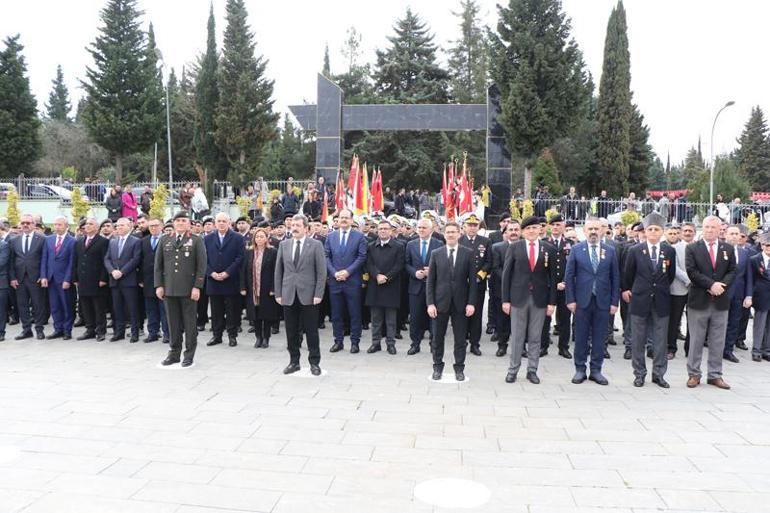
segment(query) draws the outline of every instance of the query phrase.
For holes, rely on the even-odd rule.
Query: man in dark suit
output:
[[[408,284],[409,302],[409,332],[411,344],[407,354],[413,355],[419,352],[421,341],[427,329],[431,335],[433,331],[432,322],[427,314],[427,310],[425,286],[429,270],[429,259],[433,251],[444,245],[437,239],[432,237],[433,225],[431,220],[422,217],[417,224],[417,230],[419,238],[411,241],[407,244],[405,256],[405,267],[409,280]]]
[[[405,245],[393,237],[393,227],[389,220],[383,219],[378,224],[378,239],[370,244],[367,251],[367,261],[366,268],[370,279],[367,288],[365,303],[371,310],[371,321],[372,344],[366,352],[371,353],[380,351],[383,328],[385,328],[387,352],[392,355],[396,354],[395,342],[397,313],[401,299],[401,286],[405,257]]]
[[[0,239],[0,341],[5,341],[6,317],[6,310],[9,303],[9,295],[10,286],[9,282],[10,260],[11,256],[9,243],[5,239]]]
[[[35,222],[33,216],[28,214],[22,214],[20,222],[22,233],[11,240],[11,264],[9,274],[11,287],[16,290],[19,315],[22,325],[22,332],[14,338],[20,340],[32,337],[32,315],[34,315],[34,322],[37,340],[45,339],[43,326],[46,320],[45,311],[45,292],[41,284],[40,270],[45,237],[35,230]]]
[[[309,361],[312,375],[317,376],[321,375],[318,324],[318,307],[322,299],[328,266],[323,246],[317,241],[308,236],[309,222],[305,216],[297,215],[292,218],[291,229],[292,239],[281,242],[276,262],[274,286],[276,301],[283,306],[288,350],[290,357],[290,364],[284,369],[283,374],[290,374],[300,370],[300,351],[303,332],[306,338],[309,354]]]
[[[339,224],[339,229],[329,235],[325,244],[325,249],[331,306],[334,342],[330,352],[337,352],[344,348],[344,318],[346,311],[350,320],[351,353],[358,353],[362,329],[362,303],[363,269],[366,261],[367,241],[362,233],[351,228],[352,220],[352,214],[349,210],[345,209],[340,211],[338,218]]]
[[[770,233],[764,233],[760,238],[760,244],[762,251],[750,257],[750,271],[753,275],[752,279],[753,287],[752,293],[744,302],[745,307],[754,307],[753,335],[752,358],[753,362],[770,361]]]
[[[569,359],[573,358],[569,348],[571,325],[571,312],[566,306],[564,275],[568,256],[575,241],[564,237],[565,223],[563,215],[557,214],[551,218],[549,223],[551,228],[551,235],[542,240],[552,245],[556,251],[555,268],[557,285],[556,323],[558,335],[558,352],[560,356]],[[550,344],[550,338],[551,316],[545,318],[541,340],[541,356],[545,355]]]
[[[487,278],[491,269],[491,241],[486,237],[478,235],[479,226],[481,221],[474,213],[465,216],[464,225],[465,234],[460,237],[459,244],[472,250],[474,254],[473,259],[474,263],[475,285],[478,289],[476,299],[474,314],[468,320],[468,337],[470,344],[470,353],[481,356],[480,342],[483,320],[483,309],[487,286]]]
[[[541,231],[539,218],[531,215],[521,223],[523,239],[513,244],[507,251],[502,280],[502,307],[504,312],[511,316],[511,336],[513,341],[509,369],[505,379],[507,383],[515,383],[521,362],[525,339],[528,344],[527,353],[528,357],[527,380],[534,384],[540,383],[537,373],[540,351],[542,328],[545,317],[554,314],[556,298],[556,272],[554,264],[556,257],[555,249],[549,244],[541,243],[540,236]]]
[[[120,218],[115,224],[115,236],[110,240],[109,247],[104,259],[104,265],[110,277],[109,281],[112,299],[114,320],[113,336],[109,339],[112,343],[124,339],[126,326],[125,311],[128,310],[131,329],[131,344],[139,341],[139,312],[138,303],[139,299],[138,288],[139,281],[138,270],[141,259],[141,240],[131,235],[132,223],[128,218]]]
[[[617,311],[620,293],[620,275],[615,248],[601,241],[602,222],[597,218],[589,218],[583,228],[588,240],[573,247],[568,258],[565,271],[565,299],[567,308],[575,314],[575,350],[574,355],[576,372],[571,381],[577,385],[587,380],[586,367],[590,343],[590,379],[600,385],[607,385],[608,381],[602,374],[605,346],[605,332],[609,316]]]
[[[44,288],[48,288],[51,316],[53,320],[54,332],[46,338],[50,339],[62,338],[66,340],[71,339],[71,334],[74,321],[74,300],[72,292],[72,271],[74,256],[75,239],[68,234],[68,223],[65,217],[60,216],[55,218],[53,222],[54,234],[48,236],[43,249],[40,274]]]
[[[740,360],[734,355],[734,348],[739,337],[744,310],[744,300],[752,295],[753,285],[753,275],[749,263],[750,256],[748,250],[740,246],[741,242],[741,230],[739,225],[731,225],[726,232],[726,241],[733,245],[736,264],[736,278],[729,291],[730,301],[723,358],[737,364]]]
[[[491,291],[491,277],[490,280],[490,294],[487,307],[487,322],[486,333],[492,335],[491,339],[493,342],[498,340],[500,336],[496,333],[497,325],[496,325],[498,314],[496,312],[502,308],[498,305],[496,308],[493,302],[497,299],[493,297]],[[493,245],[504,241],[504,235],[507,225],[511,218],[510,213],[504,212],[499,219],[499,229],[487,234],[491,245]]]
[[[148,220],[148,235],[142,239],[141,250],[142,255],[141,264],[141,279],[142,291],[148,322],[148,335],[144,340],[145,344],[159,340],[161,331],[163,336],[163,342],[168,343],[170,338],[164,303],[157,297],[154,278],[155,264],[155,257],[162,234],[162,224],[160,220],[152,218]]]
[[[108,308],[108,283],[109,277],[104,264],[104,259],[108,249],[108,240],[99,234],[99,224],[95,218],[86,218],[84,226],[85,236],[78,239],[75,245],[75,252],[73,264],[73,280],[78,290],[86,331],[76,340],[87,340],[95,337],[97,341],[104,341],[106,332],[106,312]]]
[[[645,236],[646,241],[628,249],[622,281],[622,293],[624,301],[628,301],[632,335],[632,362],[635,379],[634,386],[643,387],[647,371],[645,360],[645,348],[648,338],[652,341],[653,359],[652,382],[663,388],[670,388],[664,377],[667,369],[667,343],[668,321],[671,301],[670,296],[670,286],[676,276],[676,254],[674,248],[661,241],[666,219],[655,211],[644,218]]]
[[[736,278],[735,254],[732,246],[719,240],[722,222],[717,216],[707,216],[702,223],[702,239],[687,246],[685,257],[687,272],[691,282],[688,298],[687,312],[690,341],[687,365],[688,375],[687,387],[693,388],[699,385],[701,378],[701,366],[704,344],[708,339],[708,358],[707,383],[722,389],[731,388],[722,378],[722,367],[728,312],[730,304],[729,290]]]
[[[503,233],[503,240],[493,244],[491,249],[492,257],[492,266],[489,280],[490,298],[490,307],[496,316],[495,325],[495,336],[498,346],[495,356],[502,357],[507,353],[508,342],[510,337],[510,316],[502,311],[502,277],[506,256],[509,246],[520,239],[520,223],[516,220],[509,220]]]
[[[434,330],[432,342],[433,366],[432,380],[440,380],[443,372],[444,341],[449,321],[451,317],[454,340],[454,368],[456,381],[465,380],[464,374],[466,350],[467,318],[474,315],[478,291],[472,250],[459,244],[460,227],[455,221],[448,221],[445,227],[446,246],[434,250],[431,254],[426,286],[427,313],[434,321]]]
[[[227,213],[221,212],[215,218],[215,231],[206,236],[204,240],[207,254],[206,285],[205,289],[211,304],[212,338],[206,345],[211,346],[222,343],[223,331],[227,330],[230,348],[236,346],[238,330],[240,323],[241,297],[239,287],[240,279],[239,274],[244,255],[244,247],[243,238],[230,229],[230,218]]]

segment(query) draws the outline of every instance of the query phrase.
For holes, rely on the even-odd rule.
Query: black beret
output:
[[[186,211],[182,210],[178,212],[173,216],[173,220],[182,219],[188,219],[190,218],[189,214]]]
[[[285,220],[289,218],[293,218],[296,214],[289,212],[290,213],[285,213],[283,219]]]
[[[199,220],[192,220],[191,223],[193,225],[199,226],[202,225],[201,221]]]
[[[536,216],[531,216],[524,219],[521,223],[521,228],[522,230],[530,226],[535,225],[539,225],[540,223],[540,219]]]
[[[545,217],[543,216],[536,218],[538,219],[538,223],[543,224],[547,224],[547,221]]]
[[[252,221],[247,217],[245,216],[240,216],[242,217],[238,217],[236,221],[236,224],[242,221],[249,223]]]
[[[564,218],[561,214],[557,214],[553,216],[550,221],[549,224],[564,222]]]
[[[644,231],[644,227],[642,222],[636,222],[638,223],[634,223],[631,228],[633,232],[634,231]]]
[[[262,222],[255,221],[251,223],[250,227],[252,228],[256,228],[261,227]]]
[[[511,219],[511,217],[510,213],[506,212],[500,216],[500,221],[506,220],[507,219]]]
[[[574,228],[575,228],[575,222],[573,221],[566,221],[565,226],[565,227]]]

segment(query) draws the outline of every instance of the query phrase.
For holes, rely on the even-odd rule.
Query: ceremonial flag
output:
[[[348,180],[348,194],[350,195],[348,205],[351,210],[354,210],[356,203],[356,196],[359,186],[360,177],[358,156],[355,153],[352,158],[350,173]]]
[[[369,203],[368,176],[366,163],[365,163],[359,173],[359,178],[357,179],[354,197],[355,200],[354,205],[355,215],[368,214]]]
[[[454,219],[456,214],[455,189],[454,162],[450,162],[448,169],[447,191],[446,194],[445,205],[446,217],[449,219]]]
[[[381,171],[377,170],[373,175],[372,188],[372,212],[382,212],[384,209],[384,202],[382,182]]]
[[[468,179],[466,166],[464,161],[462,174],[460,179],[459,196],[458,201],[459,215],[463,215],[472,211],[473,210],[472,201],[472,193],[470,183]]]
[[[343,176],[339,167],[338,166],[338,171],[336,183],[335,194],[335,211],[338,212],[343,209],[344,209],[345,205],[346,196],[344,183]]]

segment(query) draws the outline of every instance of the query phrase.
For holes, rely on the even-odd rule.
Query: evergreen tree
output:
[[[740,175],[737,160],[728,156],[723,156],[715,158],[714,181],[714,194],[721,194],[728,202],[737,197],[745,201],[749,199],[751,188],[749,182]],[[690,201],[695,202],[708,203],[710,190],[710,170],[703,168],[688,183],[687,187],[691,192],[688,197]],[[697,150],[692,149],[693,156],[697,159]]]
[[[347,38],[345,41],[342,52],[348,63],[348,73],[352,72],[354,68],[357,64],[357,60],[361,52],[360,50],[362,38],[361,34],[357,31],[355,27],[351,25],[346,32]]]
[[[52,90],[49,95],[48,103],[46,106],[47,118],[65,122],[70,121],[69,116],[71,109],[71,105],[68,90],[65,84],[61,65],[57,65],[56,78],[52,82]]]
[[[262,56],[256,56],[254,38],[247,22],[247,15],[244,0],[228,0],[226,7],[226,26],[221,64],[218,71],[219,99],[216,118],[216,141],[226,157],[231,167],[228,179],[235,184],[244,183],[258,166],[265,145],[276,136],[276,123],[279,116],[272,111],[273,82],[265,77],[266,61]]]
[[[184,67],[179,81],[172,69],[169,75],[168,86],[169,92],[172,147],[172,157],[173,175],[175,180],[196,179],[203,184],[207,184],[206,177],[202,176],[196,163],[198,162],[196,149],[194,143],[195,124],[197,115],[193,82],[194,78]],[[168,157],[166,153],[167,141],[164,133],[162,147],[159,143],[159,168],[167,169]],[[161,152],[165,157],[160,157]]]
[[[633,105],[632,115],[629,133],[630,146],[629,159],[629,167],[628,190],[634,192],[639,196],[643,196],[649,185],[650,170],[653,164],[653,151],[648,141],[649,137],[649,128],[644,122],[644,117],[639,111],[637,106]]]
[[[326,44],[324,53],[324,57],[322,73],[324,76],[328,78],[332,76],[331,74],[330,65],[329,51],[328,44]]]
[[[83,118],[89,134],[97,143],[112,153],[115,159],[115,180],[119,182],[122,178],[124,158],[131,153],[148,150],[159,139],[164,122],[162,95],[158,87],[159,76],[154,48],[154,38],[150,40],[140,28],[140,17],[142,13],[137,7],[137,0],[108,0],[106,7],[101,11],[101,26],[97,38],[88,50],[96,64],[86,69],[86,80],[82,82],[87,96]]]
[[[739,167],[739,171],[755,191],[770,191],[770,140],[768,136],[768,128],[761,107],[757,106],[752,109],[751,114],[738,141],[739,147],[736,153]]]
[[[488,45],[479,15],[480,8],[476,0],[461,0],[461,11],[452,13],[460,19],[460,31],[461,37],[453,42],[453,46],[448,50],[449,58],[448,62],[451,73],[450,90],[454,100],[461,104],[476,103],[486,103],[488,67]]]
[[[682,171],[682,179],[686,184],[695,180],[706,168],[705,164],[695,148],[691,147],[687,152]]]
[[[660,158],[656,157],[655,158],[652,164],[649,168],[648,177],[648,187],[654,190],[664,190],[668,189],[666,171]]]
[[[609,17],[605,42],[603,70],[600,84],[598,114],[599,125],[598,166],[602,180],[610,196],[626,195],[629,191],[629,167],[631,147],[630,134],[633,115],[630,85],[631,78],[625,9],[620,0]]]
[[[559,176],[559,171],[550,150],[546,148],[541,154],[535,163],[533,177],[534,181],[538,186],[542,185],[548,187],[551,194],[556,196],[561,194],[563,189]]]
[[[558,139],[572,134],[575,128],[584,117],[590,95],[588,86],[589,78],[585,71],[581,53],[570,35],[570,22],[562,11],[561,0],[509,0],[507,7],[498,6],[499,18],[496,34],[490,34],[490,71],[493,80],[501,90],[502,97],[499,121],[505,132],[509,149],[513,155],[523,157],[525,163],[524,189],[526,196],[530,194],[532,162],[544,148],[549,147]]]
[[[284,124],[280,131],[280,136],[269,144],[265,156],[261,161],[258,174],[266,179],[282,179],[287,176],[300,177],[312,176],[315,162],[315,145],[308,141],[302,131],[294,127],[288,115],[284,118]]]
[[[23,47],[19,42],[19,35],[4,39],[5,48],[0,52],[0,176],[5,177],[15,176],[29,171],[33,162],[37,159],[41,152],[41,143],[39,133],[40,121],[37,116],[37,103],[30,90],[25,60],[22,54]]]

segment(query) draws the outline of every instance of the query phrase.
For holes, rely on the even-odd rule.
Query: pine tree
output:
[[[506,134],[508,147],[512,154],[524,158],[524,192],[529,196],[531,185],[531,165],[543,149],[552,145],[557,139],[570,135],[583,118],[590,98],[589,81],[581,54],[575,42],[570,36],[570,22],[562,11],[561,0],[509,0],[507,7],[498,6],[499,18],[496,34],[490,34],[490,75],[502,92],[501,113],[498,119]]]
[[[649,137],[649,128],[644,122],[644,116],[639,112],[637,105],[632,105],[632,115],[629,132],[630,151],[629,152],[629,171],[628,186],[629,192],[633,191],[639,196],[643,196],[646,190],[649,186],[650,170],[653,163],[653,151],[648,141]]]
[[[598,112],[599,127],[598,166],[600,175],[610,196],[626,195],[629,191],[629,166],[631,147],[630,135],[633,113],[630,85],[631,75],[625,9],[620,0],[609,17],[605,42],[603,70],[600,85]]]
[[[486,103],[488,67],[488,47],[485,33],[483,29],[479,15],[480,8],[476,0],[461,0],[461,11],[452,13],[460,19],[460,38],[454,41],[454,46],[449,49],[449,67],[451,74],[450,90],[454,100],[461,104],[476,103]]]
[[[108,0],[106,7],[101,11],[101,26],[97,38],[88,50],[96,64],[86,69],[86,80],[81,83],[87,95],[83,119],[89,134],[97,143],[112,153],[115,159],[115,181],[122,180],[124,158],[130,154],[148,149],[159,140],[164,121],[162,95],[158,87],[159,72],[156,68],[157,60],[154,49],[154,40],[150,40],[140,27],[140,17],[142,13],[137,7],[137,0]]]
[[[736,153],[740,173],[750,184],[754,191],[770,191],[770,140],[768,136],[768,127],[761,108],[757,106],[752,109],[751,114],[738,141],[739,147]]]
[[[328,78],[332,76],[331,73],[330,65],[329,48],[327,43],[325,47],[324,56],[322,74]]]
[[[228,0],[226,7],[227,26],[225,31],[222,60],[218,71],[219,99],[216,118],[216,141],[227,158],[231,168],[228,178],[234,183],[243,183],[257,167],[266,143],[275,138],[277,133],[276,124],[278,117],[272,110],[273,82],[265,77],[266,61],[262,56],[256,56],[254,37],[248,25],[244,0]]]
[[[352,26],[347,29],[347,38],[345,41],[342,52],[348,63],[348,73],[353,71],[357,64],[357,60],[361,52],[360,50],[362,38],[361,34],[357,31],[355,27]]]
[[[22,54],[23,47],[19,42],[19,35],[4,39],[5,48],[0,52],[0,177],[10,177],[29,171],[33,162],[39,157],[42,148],[39,133],[40,121],[37,116],[37,103],[30,90],[25,60]]]
[[[49,95],[48,103],[46,106],[47,117],[50,119],[66,122],[70,121],[69,115],[71,110],[71,105],[68,90],[65,84],[61,65],[57,65],[56,78],[52,82],[52,90]]]

